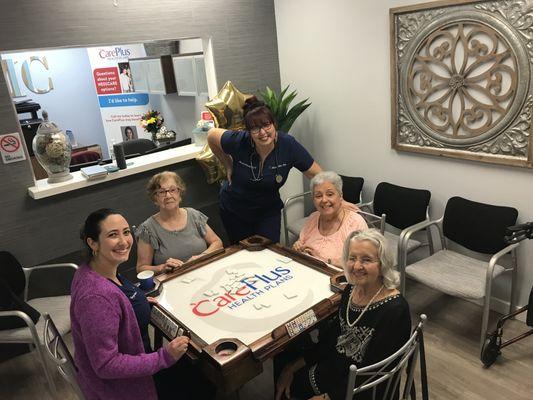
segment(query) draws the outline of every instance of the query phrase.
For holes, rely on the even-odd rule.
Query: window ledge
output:
[[[201,151],[203,147],[193,144],[175,148],[137,157],[127,160],[128,166],[126,169],[111,173],[104,178],[90,181],[84,178],[80,170],[72,173],[73,178],[64,182],[50,184],[44,179],[36,181],[35,186],[28,187],[28,194],[34,199],[40,199],[60,194],[79,189],[96,185],[162,167],[195,158]]]

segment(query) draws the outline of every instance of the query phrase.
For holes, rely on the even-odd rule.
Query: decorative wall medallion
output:
[[[420,152],[504,164],[533,167],[533,148],[530,135],[533,98],[531,80],[533,72],[533,0],[467,1],[460,2],[442,2],[391,9],[392,146],[398,150]]]

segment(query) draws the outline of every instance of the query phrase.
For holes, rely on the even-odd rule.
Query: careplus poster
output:
[[[133,84],[129,63],[129,59],[145,57],[146,53],[143,44],[103,46],[87,48],[89,58],[91,66],[94,83],[99,104],[106,137],[109,147],[113,142],[118,143],[124,141],[143,137],[150,138],[149,134],[143,130],[140,124],[140,119],[150,108],[149,97],[147,93],[136,93]]]

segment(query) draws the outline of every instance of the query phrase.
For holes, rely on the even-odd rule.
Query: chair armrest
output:
[[[25,272],[26,277],[30,277],[29,276],[33,271],[37,270],[53,268],[71,268],[77,271],[78,267],[79,266],[73,263],[58,263],[56,264],[46,264],[29,267],[22,267]]]
[[[28,301],[28,291],[31,274],[32,272],[40,270],[50,269],[67,268],[74,269],[74,273],[78,268],[77,264],[71,263],[58,263],[56,264],[48,264],[40,265],[29,267],[22,267],[26,280],[24,292],[24,301]]]
[[[490,269],[490,275],[487,276],[492,276],[492,272],[494,267],[499,259],[505,255],[518,247],[520,243],[515,243],[507,246],[503,249],[496,253],[492,256],[489,262],[489,266],[487,272],[488,275]]]
[[[437,225],[443,221],[443,217],[436,220],[425,220],[420,222],[405,229],[400,233],[400,237],[398,243],[398,268],[402,271],[405,269],[407,257],[407,245],[409,241],[411,236],[415,233],[424,229],[428,228],[433,225]]]
[[[493,276],[494,267],[499,259],[506,254],[515,250],[515,248],[519,246],[520,243],[515,243],[507,246],[492,256],[488,264],[486,272],[485,289],[485,293],[491,293],[492,280]],[[513,267],[516,267],[516,263]],[[512,298],[511,303],[512,305]]]
[[[373,213],[373,201],[369,201],[371,202],[361,202],[356,204],[359,208],[360,210],[365,209],[366,209],[368,212]]]
[[[8,311],[0,311],[0,318],[3,317],[18,317],[24,320],[25,324],[29,326],[34,325],[34,324],[30,317],[25,313],[21,311],[17,310],[12,310]],[[16,328],[14,329],[18,329],[20,328]]]
[[[299,197],[304,197],[311,194],[311,191],[307,191],[296,195],[290,196],[285,200],[284,204],[284,208],[286,207],[292,202],[296,199],[301,198]]]
[[[13,310],[11,311],[0,311],[0,318],[5,317],[17,317],[22,319],[30,330],[30,332],[33,338],[34,344],[41,343],[35,325],[29,316],[25,313],[21,311],[17,310]],[[13,328],[16,329],[25,329],[23,328]]]
[[[375,214],[371,212],[362,211],[360,208],[357,212],[362,215],[365,220],[370,227],[373,228],[379,229],[382,235],[383,234],[384,234],[386,222],[386,214],[378,215]],[[379,222],[379,226],[377,226],[378,224]]]
[[[400,237],[399,244],[404,242],[407,243],[411,236],[413,234],[419,231],[429,227],[433,225],[436,225],[443,221],[441,217],[440,219],[434,220],[425,220],[418,223],[409,227],[404,229],[400,234]]]

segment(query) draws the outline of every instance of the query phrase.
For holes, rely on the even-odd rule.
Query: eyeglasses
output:
[[[347,261],[347,263],[353,265],[358,262],[363,266],[365,267],[373,263],[379,262],[379,259],[375,259],[365,256],[361,256],[363,257],[359,258],[356,256],[350,256]]]
[[[262,129],[265,130],[267,130],[271,128],[273,124],[272,122],[267,122],[269,123],[266,123],[261,126],[257,126],[250,129],[250,133],[254,134],[258,134]]]
[[[167,193],[173,196],[177,194],[181,191],[179,188],[175,187],[172,187],[168,189],[160,189],[155,192],[155,194],[159,197],[164,197],[168,194]]]

